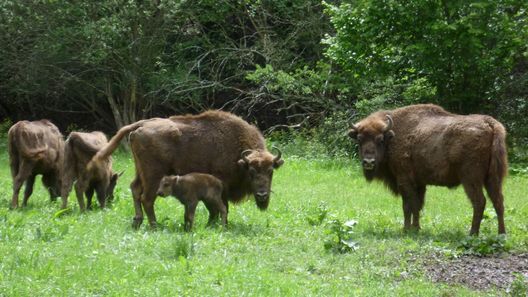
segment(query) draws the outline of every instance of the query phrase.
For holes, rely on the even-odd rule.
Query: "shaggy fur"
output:
[[[404,229],[420,228],[419,217],[423,205],[427,185],[454,187],[462,184],[473,207],[473,218],[470,234],[478,234],[486,201],[482,190],[484,186],[497,214],[499,233],[505,233],[502,185],[508,166],[505,139],[506,132],[502,124],[487,115],[458,115],[450,113],[438,106],[430,104],[414,105],[387,111],[380,111],[372,114],[353,126],[348,135],[358,140],[360,155],[362,159],[364,174],[367,180],[377,179],[382,180],[395,195],[401,195],[403,199]]]
[[[95,190],[101,208],[105,207],[107,200],[113,199],[113,191],[119,175],[112,170],[112,159],[108,158],[101,162],[97,163],[97,166],[93,166],[88,170],[87,165],[93,156],[103,147],[108,143],[106,136],[101,132],[96,131],[91,133],[77,132],[71,132],[65,143],[64,160],[64,169],[63,184],[61,194],[63,202],[63,209],[67,206],[68,195],[71,190],[74,181],[76,181],[75,186],[75,190],[80,209],[85,211],[84,194],[86,194],[87,201],[86,208],[92,209],[92,198]]]
[[[185,207],[184,222],[185,230],[189,232],[192,228],[196,208],[199,201],[204,203],[209,212],[209,225],[215,222],[220,213],[222,221],[222,225],[225,226],[227,222],[227,211],[222,198],[223,186],[221,181],[217,178],[208,174],[194,173],[190,173],[182,176],[173,175],[163,177],[157,191],[157,195],[164,197],[171,195],[175,196]]]
[[[193,172],[198,172],[212,174],[221,180],[224,186],[223,201],[227,208],[227,201],[239,202],[250,193],[254,193],[257,206],[262,210],[268,207],[273,170],[283,165],[283,160],[267,151],[264,139],[259,130],[233,114],[220,111],[208,111],[198,115],[173,116],[168,119],[156,118],[140,121],[121,128],[108,144],[95,155],[91,163],[95,164],[104,160],[116,149],[119,143],[126,135],[130,134],[130,143],[136,167],[136,176],[131,185],[136,213],[132,227],[138,228],[142,222],[144,209],[152,226],[157,225],[153,206],[156,198],[156,191],[162,177],[166,175],[182,175]]]
[[[10,162],[10,167],[13,180],[13,191],[11,207],[16,209],[19,205],[18,201],[20,188],[25,181],[26,183],[22,206],[26,206],[29,198],[32,193],[35,179],[37,174],[42,174],[42,182],[49,192],[50,198],[54,202],[60,193],[61,184],[64,143],[63,137],[58,128],[47,120],[31,121],[20,121],[14,124],[8,131],[8,146]]]

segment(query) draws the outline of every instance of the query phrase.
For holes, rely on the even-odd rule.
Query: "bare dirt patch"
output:
[[[426,264],[426,269],[430,278],[436,282],[444,282],[454,284],[461,284],[470,288],[480,290],[486,290],[494,287],[502,289],[508,289],[519,274],[524,276],[525,281],[528,282],[528,253],[523,254],[507,254],[503,255],[482,257],[470,256],[462,256],[453,260],[446,260],[439,257],[435,257]]]

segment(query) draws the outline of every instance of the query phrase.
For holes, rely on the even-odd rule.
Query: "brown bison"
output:
[[[198,115],[173,116],[167,119],[157,118],[139,121],[121,128],[108,144],[95,155],[90,165],[104,161],[116,148],[121,140],[130,133],[130,143],[136,167],[136,175],[131,185],[132,194],[134,198],[135,212],[133,227],[138,228],[143,220],[143,209],[146,213],[151,227],[156,225],[154,206],[157,188],[164,175],[182,175],[193,172],[213,174],[223,182],[224,188],[222,198],[227,209],[227,201],[240,202],[249,194],[253,193],[258,207],[262,210],[268,208],[273,171],[283,164],[280,151],[276,157],[266,150],[264,138],[258,129],[233,114],[220,111],[208,111]]]
[[[19,204],[18,199],[20,189],[23,183],[26,182],[22,206],[26,206],[29,198],[32,193],[36,175],[42,174],[42,181],[44,185],[48,190],[51,200],[55,201],[60,194],[61,185],[64,143],[63,137],[58,128],[48,120],[32,121],[20,121],[14,124],[8,131],[8,148],[10,160],[10,167],[13,180],[13,193],[11,205],[12,208],[17,208]]]
[[[175,196],[185,207],[184,220],[184,227],[186,231],[192,230],[195,212],[198,202],[202,200],[209,212],[209,225],[213,224],[220,214],[223,227],[227,222],[227,212],[226,207],[222,199],[223,186],[221,181],[212,175],[199,173],[190,173],[182,176],[176,175],[168,176],[164,176],[161,181],[156,195],[164,197],[171,195]]]
[[[107,201],[113,199],[113,192],[119,175],[112,170],[112,162],[111,158],[107,158],[88,169],[87,164],[96,153],[100,149],[108,143],[106,136],[101,132],[96,131],[91,133],[77,132],[71,132],[65,143],[64,154],[64,170],[63,183],[61,193],[63,203],[62,207],[66,208],[68,199],[68,195],[71,190],[74,181],[76,181],[75,186],[75,190],[77,198],[81,211],[85,209],[84,194],[86,194],[87,201],[86,208],[92,209],[92,198],[95,190],[100,207],[104,208]]]
[[[414,105],[393,110],[375,112],[351,127],[348,135],[357,140],[359,145],[359,152],[365,178],[369,181],[376,179],[382,180],[395,195],[401,195],[403,199],[404,229],[420,228],[420,211],[424,204],[426,185],[433,185],[455,187],[462,184],[473,206],[473,218],[470,234],[478,234],[486,201],[481,187],[485,187],[497,214],[499,233],[505,233],[502,187],[503,180],[507,173],[507,156],[505,144],[505,129],[501,124],[490,116],[480,115],[458,115],[450,113],[438,106],[430,104]]]

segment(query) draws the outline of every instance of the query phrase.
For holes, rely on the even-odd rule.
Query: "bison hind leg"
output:
[[[131,190],[133,198],[135,211],[135,215],[133,219],[132,228],[138,230],[141,225],[143,221],[143,212],[141,202],[142,190],[141,181],[137,174],[135,178],[130,185]]]
[[[472,224],[470,232],[470,235],[479,235],[480,225],[482,220],[486,202],[484,194],[482,189],[482,185],[474,183],[463,183],[463,186],[466,193],[472,204],[473,210],[473,215]]]
[[[48,174],[44,174],[42,177],[42,181],[44,185],[47,189],[50,197],[50,202],[55,202],[60,195],[59,190],[60,189],[58,180],[56,175],[52,173]]]
[[[25,188],[23,202],[22,204],[24,207],[27,206],[27,202],[29,198],[32,194],[33,192],[34,184],[36,176],[35,174],[31,174],[27,180],[26,179]]]
[[[11,206],[13,209],[18,207],[18,201],[20,189],[25,181],[32,175],[33,167],[33,163],[22,160],[19,167],[20,167],[16,175],[13,180],[13,192]]]
[[[506,234],[505,228],[504,217],[504,200],[502,192],[502,188],[500,183],[490,179],[488,179],[485,184],[485,187],[489,197],[492,202],[497,215],[498,225],[498,234]]]
[[[214,225],[214,223],[218,220],[219,212],[219,211],[214,203],[204,201],[204,203],[209,213],[209,217],[207,225],[210,226]]]

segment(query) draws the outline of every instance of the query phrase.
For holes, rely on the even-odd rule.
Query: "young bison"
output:
[[[20,121],[14,124],[8,131],[8,146],[11,172],[13,180],[13,191],[11,207],[16,209],[18,206],[19,192],[23,183],[26,182],[22,206],[26,206],[29,198],[32,193],[35,179],[37,174],[42,174],[42,182],[49,192],[50,198],[53,202],[60,194],[61,185],[64,143],[63,137],[58,128],[48,120],[32,121]]]
[[[227,212],[226,207],[222,199],[223,186],[221,181],[217,178],[208,174],[194,173],[190,173],[182,176],[176,175],[166,176],[162,178],[156,195],[164,197],[171,195],[175,196],[185,207],[184,222],[184,227],[186,231],[191,230],[193,224],[195,211],[199,201],[203,201],[209,212],[209,219],[208,224],[212,224],[218,217],[220,212],[223,227],[227,222]]]
[[[67,207],[68,195],[75,181],[75,190],[79,206],[81,211],[85,210],[84,195],[86,195],[87,201],[86,209],[92,209],[92,198],[95,191],[99,204],[101,208],[105,207],[107,201],[113,200],[113,191],[116,185],[117,180],[120,174],[115,173],[112,169],[112,162],[111,158],[106,159],[95,166],[87,169],[87,164],[96,153],[100,149],[107,144],[107,137],[101,132],[95,131],[90,133],[80,132],[71,132],[65,143],[64,156],[64,170],[63,183],[61,193],[63,204],[63,209]]]

